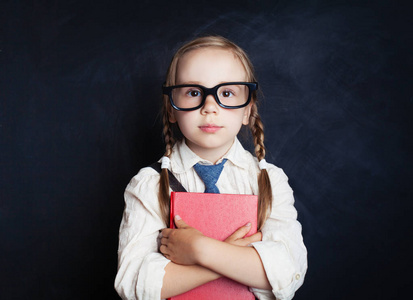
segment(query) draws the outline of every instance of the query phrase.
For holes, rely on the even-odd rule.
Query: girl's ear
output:
[[[244,113],[243,120],[242,124],[244,125],[248,125],[249,124],[249,120],[251,112],[251,108],[253,104],[251,102],[245,109]]]

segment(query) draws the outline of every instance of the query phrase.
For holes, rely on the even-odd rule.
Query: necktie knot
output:
[[[227,160],[228,159],[223,159],[221,163],[214,165],[203,165],[199,163],[195,164],[194,168],[197,173],[203,181],[205,185],[205,193],[221,193],[216,185],[216,184],[221,173],[223,169],[224,165]]]

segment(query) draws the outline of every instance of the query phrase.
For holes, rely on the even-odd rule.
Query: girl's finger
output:
[[[243,226],[238,229],[225,240],[235,240],[243,238],[249,232],[251,228],[251,223],[247,223],[247,224]]]
[[[161,231],[162,237],[163,237],[167,238],[169,235],[172,229],[164,229]]]
[[[161,245],[160,247],[160,251],[163,255],[167,256],[165,255],[169,255],[168,247],[164,245]]]
[[[248,244],[260,241],[262,240],[262,233],[260,232],[258,232],[250,236],[245,238],[244,240],[247,242],[248,242]]]
[[[176,227],[176,228],[181,229],[188,227],[189,227],[181,218],[179,215],[176,215],[174,219],[174,220]]]
[[[166,254],[165,253],[167,247],[165,245],[161,245],[159,249],[159,250],[162,254]]]
[[[163,237],[161,240],[161,245],[167,245],[168,243],[168,238]]]

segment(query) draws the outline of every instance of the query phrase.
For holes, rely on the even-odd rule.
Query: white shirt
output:
[[[166,227],[162,219],[157,196],[159,188],[159,173],[149,166],[140,170],[138,174],[132,178],[125,191],[125,207],[119,233],[118,266],[118,272],[115,281],[115,287],[120,296],[124,299],[160,299],[165,267],[170,261],[159,252],[159,232]],[[288,183],[288,178],[281,169],[269,163],[267,169],[271,182],[273,194],[272,210],[262,229],[262,241],[251,244],[260,256],[268,279],[272,287],[272,291],[250,288],[258,299],[292,299],[296,290],[302,285],[307,268],[307,253],[301,234],[301,226],[297,219],[297,212],[294,206],[293,192]],[[258,194],[257,176],[259,171],[257,159],[242,147],[236,138],[233,145],[224,157],[228,159],[216,185],[221,193],[236,194]],[[195,171],[193,165],[199,162],[206,164],[212,163],[202,159],[192,152],[184,142],[179,142],[174,147],[170,159],[170,170],[176,177],[188,192],[203,192],[205,188],[204,184]]]

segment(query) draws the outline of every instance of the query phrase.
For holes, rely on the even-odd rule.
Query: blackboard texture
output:
[[[117,236],[123,208],[123,191],[132,176],[163,155],[163,145],[159,112],[161,87],[171,56],[181,43],[199,35],[220,34],[236,42],[248,52],[255,66],[263,96],[260,108],[266,130],[267,159],[284,169],[295,192],[296,203],[309,256],[309,268],[304,285],[294,299],[402,299],[412,283],[412,231],[411,224],[413,193],[412,132],[413,95],[412,82],[412,11],[408,1],[341,1],[337,0],[301,1],[203,1],[1,1],[0,9],[0,299],[119,299],[113,287],[117,264]]]

